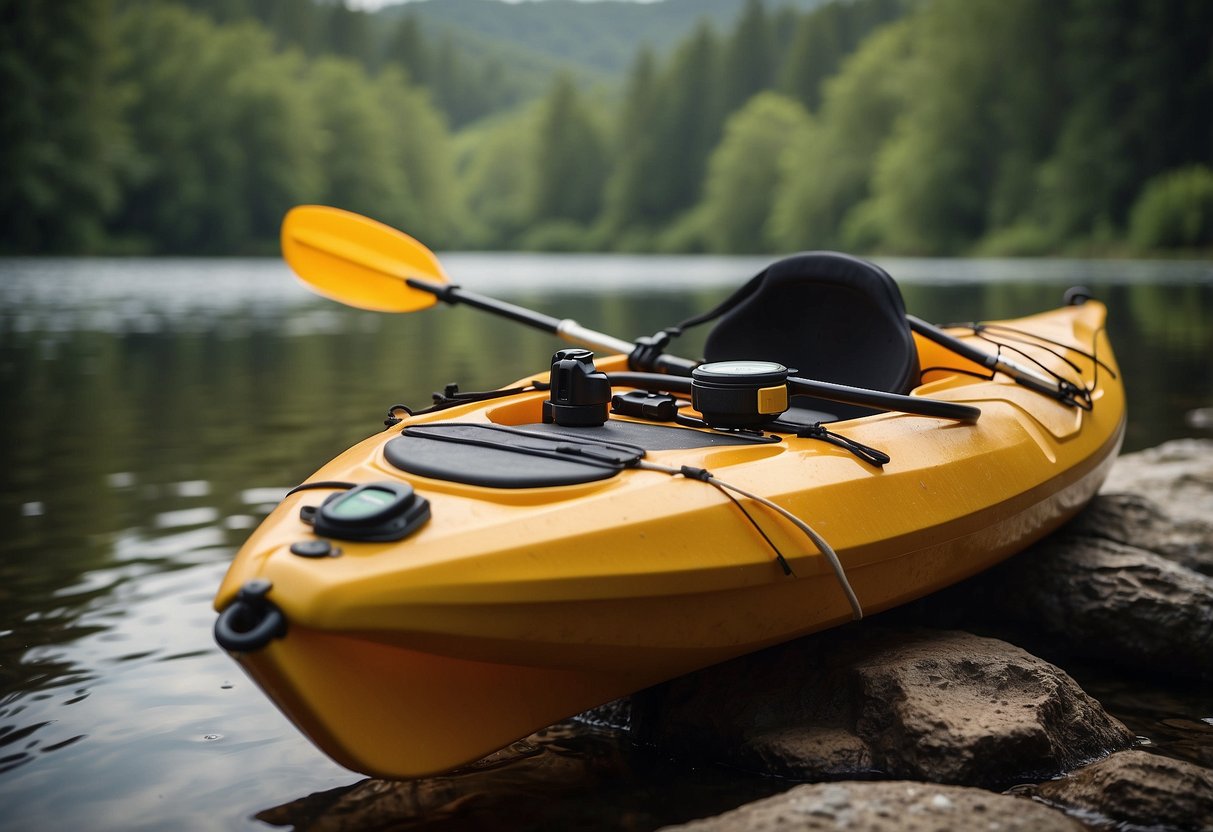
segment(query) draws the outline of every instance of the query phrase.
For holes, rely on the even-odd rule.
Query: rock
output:
[[[1051,642],[1054,652],[1104,660],[1126,669],[1197,679],[1213,673],[1213,579],[1155,553],[1097,536],[1066,534],[1050,538],[975,581],[969,588],[970,600],[985,607],[982,615],[1016,623],[1024,636],[1016,640],[1034,649]],[[1038,652],[1054,655],[1047,646]]]
[[[800,786],[783,794],[752,803],[720,816],[669,828],[697,832],[799,832],[848,829],[878,832],[934,832],[938,830],[997,830],[1001,832],[1080,832],[1084,827],[1057,811],[1023,798],[993,793],[978,789],[911,782],[894,781],[890,782],[836,782]]]
[[[1132,493],[1143,494],[1162,506],[1167,514],[1178,520],[1198,520],[1208,522],[1213,518],[1213,439],[1182,439],[1168,442],[1154,448],[1123,456],[1118,459],[1102,489],[1103,493]]]
[[[492,830],[496,832],[530,832],[537,829],[615,830],[624,829],[651,830],[704,815],[717,814],[788,788],[784,782],[713,767],[697,771],[637,747],[618,733],[569,722],[552,726],[470,765],[442,775],[406,781],[367,780],[299,798],[258,812],[255,817],[262,825],[291,828],[297,832],[365,832],[369,830]]]
[[[1153,552],[1190,569],[1213,576],[1213,524],[1207,519],[1173,519],[1154,502],[1141,494],[1101,494],[1065,528],[1065,534],[1104,539]]]
[[[1193,764],[1138,750],[1120,752],[1077,771],[1065,778],[1044,783],[1030,791],[1037,799],[1069,811],[1094,812],[1114,822],[1141,827],[1191,830],[1213,830],[1213,771]]]
[[[1213,489],[1213,440],[1182,440],[1118,459],[1104,492],[1059,532],[983,574],[914,604],[898,618],[939,627],[975,627],[998,635],[1053,660],[1095,659],[1137,672],[1162,673],[1181,678],[1213,677]],[[1141,488],[1167,503],[1161,505],[1143,494],[1107,493],[1109,489]]]
[[[971,785],[995,785],[1050,776],[1132,743],[1132,734],[1091,699],[1064,672],[1012,645],[966,633],[922,630],[897,631],[866,625],[826,632],[713,667],[650,690],[633,702],[633,730],[638,740],[675,755],[690,756],[775,775],[804,779],[836,778],[866,773]]]

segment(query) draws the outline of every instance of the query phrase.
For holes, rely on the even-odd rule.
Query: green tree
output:
[[[723,91],[722,105],[725,112],[732,112],[746,103],[753,95],[771,86],[774,76],[775,38],[762,0],[747,0],[741,16],[724,49],[721,80]]]
[[[94,251],[101,245],[103,225],[118,202],[122,163],[128,149],[120,115],[125,102],[122,88],[110,82],[110,65],[113,58],[110,4],[104,0],[67,0],[55,4],[14,0],[0,0],[0,170],[0,250],[17,252]]]
[[[823,83],[837,73],[844,58],[855,50],[872,31],[902,16],[905,9],[904,0],[854,0],[848,3],[828,3],[800,17],[795,27],[791,46],[778,71],[780,90],[796,98],[813,113],[821,105]]]
[[[1054,153],[1040,174],[1037,213],[1058,238],[1111,238],[1122,226],[1142,181],[1183,164],[1213,161],[1209,138],[1213,133],[1213,56],[1207,34],[1213,30],[1213,4],[1188,0],[1157,4],[1148,0],[1123,0],[1111,4],[1097,0],[1071,0],[1063,31],[1065,42],[1063,70],[1059,77],[1068,93],[1067,108]]]
[[[607,191],[607,220],[615,231],[629,224],[654,222],[663,216],[663,195],[658,190],[652,174],[658,155],[655,126],[659,111],[656,61],[652,50],[646,46],[641,49],[631,70],[623,102],[616,138],[615,163]]]
[[[780,89],[798,100],[811,112],[816,111],[821,102],[821,85],[837,69],[845,50],[844,16],[847,7],[837,3],[830,3],[813,13],[801,17],[797,26],[788,59],[781,69]]]
[[[297,47],[310,56],[317,53],[321,28],[320,9],[310,0],[262,0],[258,16],[276,36],[276,42],[280,48]]]
[[[782,175],[780,159],[796,138],[809,127],[809,116],[798,102],[773,92],[765,92],[751,99],[747,105],[732,116],[726,124],[724,138],[711,157],[702,208],[703,229],[707,250],[721,252],[749,252],[768,251],[773,247],[766,231],[774,197]]]
[[[316,164],[319,137],[303,85],[300,58],[275,54],[269,33],[252,22],[221,28],[176,6],[130,8],[118,20],[119,37],[126,49],[118,80],[134,91],[129,111],[135,154],[132,175],[112,227],[115,234],[141,241],[149,250],[202,253],[228,253],[248,249],[254,240],[273,240],[283,211],[318,189],[321,173]]]
[[[349,8],[344,0],[337,0],[324,15],[324,27],[322,33],[322,42],[330,53],[357,61],[368,67],[374,64],[375,53],[367,13],[362,11]]]
[[[531,161],[535,171],[533,215],[538,221],[560,219],[584,223],[592,221],[600,212],[608,167],[605,143],[597,123],[581,99],[571,76],[562,73],[558,78],[541,111],[535,155]]]
[[[322,199],[325,203],[370,216],[392,225],[405,225],[409,222],[407,173],[395,163],[393,148],[396,138],[376,90],[360,66],[350,61],[327,57],[314,62],[309,71],[308,86],[324,139],[319,163],[326,179]]]
[[[404,69],[413,83],[427,85],[432,81],[431,59],[430,50],[415,14],[406,14],[393,30],[388,40],[384,55],[385,62],[395,63]]]
[[[1130,240],[1139,251],[1173,248],[1213,247],[1213,167],[1196,165],[1163,174],[1149,181],[1131,210],[1130,219]]]
[[[682,44],[676,52],[669,70],[664,75],[658,91],[658,103],[652,127],[655,151],[648,175],[652,181],[651,191],[659,200],[653,206],[653,219],[668,220],[693,207],[698,201],[709,155],[719,140],[725,115],[720,96],[720,44],[710,24],[702,23],[691,38]]]
[[[432,105],[424,91],[408,83],[404,74],[390,67],[375,82],[378,95],[378,108],[386,120],[390,147],[389,165],[403,172],[406,192],[394,215],[400,217],[403,229],[432,245],[449,245],[457,241],[463,213],[460,203],[450,136],[442,117]]]
[[[865,247],[873,242],[864,236],[861,205],[870,195],[875,161],[903,110],[910,91],[903,72],[899,71],[912,55],[914,39],[910,23],[903,21],[878,31],[844,64],[840,73],[825,85],[823,102],[817,118],[794,136],[780,159],[783,176],[775,195],[769,231],[772,241],[783,249]]]
[[[1006,67],[1026,53],[1043,59],[1025,61],[1046,76],[1050,74],[1045,58],[1036,51],[1037,43],[1049,27],[1050,11],[1057,6],[1048,0],[1030,0],[1009,4],[983,0],[937,0],[920,8],[911,21],[915,31],[915,55],[905,69],[914,91],[890,139],[881,149],[875,177],[871,218],[878,229],[882,244],[899,251],[935,254],[957,253],[993,228],[990,206],[999,202],[996,192],[1016,186],[1019,177],[1031,178],[1032,168],[1043,149],[1023,140],[1018,120],[1033,122],[1045,117],[1051,106],[1048,94],[1036,95],[1035,84],[1012,85]],[[1018,202],[1023,202],[1022,193],[1002,195],[1011,206],[1002,211],[1011,216]]]
[[[535,186],[533,181],[534,169],[527,161],[537,157],[537,108],[533,106],[465,131],[458,139],[462,149],[458,161],[461,200],[470,215],[470,228],[467,236],[474,246],[484,248],[513,248],[531,220],[530,207]]]

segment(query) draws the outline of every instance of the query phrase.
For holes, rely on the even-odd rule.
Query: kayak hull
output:
[[[269,597],[287,619],[285,634],[259,649],[234,654],[249,674],[316,744],[348,768],[383,777],[414,777],[449,770],[579,711],[698,668],[851,620],[852,610],[827,560],[795,527],[758,505],[747,509],[771,545],[721,492],[701,482],[649,471],[627,471],[601,482],[545,488],[495,489],[406,475],[386,460],[383,448],[399,431],[392,429],[362,442],[316,473],[314,481],[408,481],[431,501],[434,519],[400,543],[339,543],[342,556],[317,560],[290,555],[291,543],[315,537],[299,518],[300,507],[319,503],[324,491],[293,494],[269,517],[238,555],[215,603],[224,610],[250,580],[270,581]],[[958,372],[935,373],[916,393],[982,407],[976,426],[889,413],[837,424],[836,432],[889,452],[893,461],[878,470],[831,444],[785,437],[779,444],[654,451],[648,457],[664,465],[693,465],[772,500],[808,522],[834,546],[865,613],[888,609],[977,574],[1062,525],[1096,493],[1117,453],[1124,430],[1124,400],[1103,327],[1103,306],[1093,302],[1013,322],[1016,327],[1096,353],[1107,370],[1077,359],[1093,392],[1090,412],[1056,402],[1003,379],[983,380]],[[411,419],[406,424],[470,422],[522,425],[535,421],[544,395],[530,392]],[[967,369],[954,357],[933,356],[923,341],[924,365]],[[794,574],[785,576],[770,546],[784,555]]]

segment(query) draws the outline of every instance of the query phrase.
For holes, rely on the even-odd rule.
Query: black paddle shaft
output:
[[[982,413],[978,407],[934,399],[889,393],[789,376],[787,382],[790,393],[808,395],[825,400],[969,423],[975,423]],[[633,386],[637,388],[689,394],[691,390],[691,379],[654,373],[629,373],[609,373],[612,384]]]
[[[788,381],[791,392],[849,404],[966,422],[976,422],[980,414],[979,408],[968,405],[870,390],[791,376]],[[558,336],[568,336],[571,322],[463,289],[453,284],[438,283],[417,278],[407,278],[406,283],[412,288],[432,294],[441,301],[452,305],[460,303],[507,318]],[[686,376],[697,366],[696,362],[676,356],[662,354],[655,359],[656,367],[674,376]],[[613,348],[618,346],[620,352],[629,352],[630,343],[588,330],[578,329],[580,334],[592,334],[598,343],[606,342]],[[672,381],[668,375],[635,373],[636,378],[648,377],[652,383],[662,379],[667,383]]]
[[[560,319],[522,307],[462,289],[459,285],[433,282],[417,278],[406,278],[405,282],[410,287],[433,295],[438,299],[451,305],[462,304],[498,315],[553,334],[559,334]]]
[[[440,300],[451,305],[464,304],[480,310],[489,312],[592,348],[629,354],[636,348],[633,343],[585,328],[568,319],[561,319],[466,290],[456,285],[438,283],[417,278],[407,278],[405,283],[412,288],[432,294]],[[696,362],[676,356],[662,354],[655,357],[653,362],[655,369],[676,375],[688,375],[697,366]]]

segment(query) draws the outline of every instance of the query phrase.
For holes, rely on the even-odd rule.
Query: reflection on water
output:
[[[361,312],[311,297],[272,260],[0,260],[0,424],[5,445],[0,494],[0,794],[6,826],[16,828],[249,828],[271,823],[304,826],[357,806],[362,821],[407,828],[420,809],[437,826],[511,817],[517,827],[585,824],[594,816],[610,827],[641,829],[726,808],[781,786],[732,773],[688,768],[629,747],[603,730],[552,731],[495,767],[399,788],[368,782],[330,763],[294,731],[211,640],[210,598],[235,549],[286,489],[353,442],[376,430],[392,402],[419,403],[454,379],[467,390],[498,386],[544,366],[556,343],[550,337],[460,307],[398,317]],[[913,260],[884,263],[901,281],[909,310],[933,320],[1011,317],[1056,304],[1066,285],[1085,283],[1111,306],[1110,330],[1130,393],[1129,449],[1202,430],[1190,414],[1213,404],[1213,271],[1208,264]],[[444,256],[448,271],[469,286],[625,337],[648,333],[708,307],[766,263],[760,258],[530,256]],[[1154,700],[1133,683],[1107,689],[1109,703],[1135,730],[1177,755],[1208,765],[1213,741],[1197,698],[1172,692]],[[691,333],[677,351],[695,355],[704,333]]]

